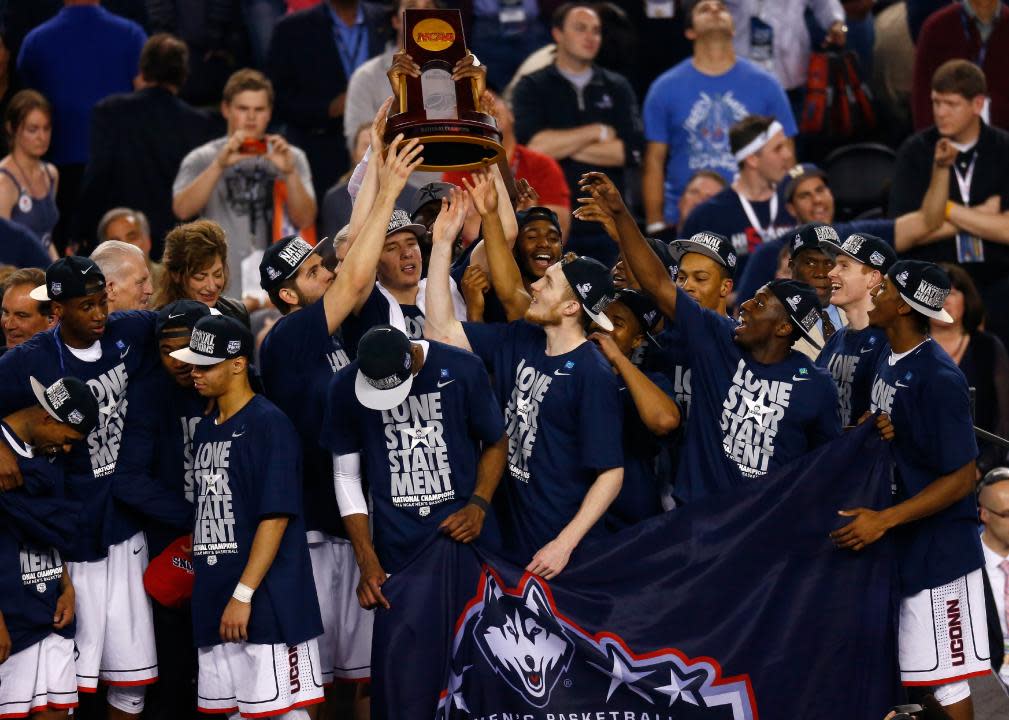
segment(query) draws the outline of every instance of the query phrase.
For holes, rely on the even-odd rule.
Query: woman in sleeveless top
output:
[[[0,161],[0,216],[31,230],[54,260],[58,257],[52,242],[52,232],[59,218],[55,197],[59,174],[54,166],[41,160],[50,146],[52,109],[45,97],[33,90],[22,90],[13,97],[7,109],[4,127],[12,151]]]

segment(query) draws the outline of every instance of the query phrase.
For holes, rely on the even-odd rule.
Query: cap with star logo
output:
[[[389,325],[375,326],[363,335],[359,343],[357,354],[358,370],[355,381],[355,394],[361,404],[367,408],[375,410],[389,410],[401,404],[409,394],[414,379],[412,345],[405,333]]]
[[[40,302],[53,301],[63,302],[74,298],[86,296],[104,290],[107,281],[97,263],[89,258],[77,256],[68,256],[55,261],[46,269],[46,284],[34,288],[29,294],[32,299]]]
[[[605,309],[613,299],[615,292],[609,270],[601,262],[589,257],[571,255],[561,259],[562,270],[576,297],[587,315],[600,327],[608,331],[613,331],[612,321],[604,314]]]
[[[951,290],[951,282],[947,273],[940,267],[932,263],[915,260],[901,260],[892,265],[887,274],[894,282],[902,299],[915,310],[926,316],[947,323],[954,322],[953,317],[942,307]]]
[[[67,425],[86,436],[99,422],[99,407],[96,398],[85,382],[71,376],[57,380],[47,387],[34,377],[30,377],[30,384],[37,401],[48,414],[59,422]]]
[[[197,320],[190,337],[189,346],[170,353],[171,357],[185,363],[201,366],[215,365],[221,362],[243,356],[251,360],[253,349],[253,340],[250,330],[237,320],[224,315],[210,315]]]
[[[782,304],[794,327],[796,333],[803,336],[815,346],[819,347],[819,343],[810,333],[821,318],[820,313],[821,307],[815,290],[807,284],[799,281],[787,279],[777,279],[770,282],[766,286]]]

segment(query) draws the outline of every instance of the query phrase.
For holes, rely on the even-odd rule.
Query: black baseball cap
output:
[[[532,222],[539,220],[545,220],[551,223],[560,233],[561,227],[557,214],[552,210],[543,206],[534,206],[525,210],[516,212],[516,217],[519,231]]]
[[[313,246],[298,235],[290,235],[279,240],[271,245],[265,250],[259,267],[260,273],[260,283],[263,290],[269,292],[275,289],[286,280],[294,276],[300,267],[311,254],[326,250],[332,243],[331,238],[325,238]]]
[[[106,283],[105,278],[99,266],[92,259],[79,256],[68,256],[55,261],[47,268],[45,285],[38,286],[29,293],[30,298],[40,302],[53,301],[66,301],[74,298],[86,296],[104,290]]]
[[[784,188],[784,197],[786,201],[791,202],[796,189],[801,182],[812,177],[818,177],[826,181],[828,175],[814,163],[802,163],[794,166],[787,172],[787,179]]]
[[[807,250],[825,251],[826,247],[832,255],[836,253],[841,244],[839,236],[833,226],[816,222],[806,224],[794,230],[789,245],[790,257],[794,259],[801,252]]]
[[[679,261],[684,255],[692,252],[706,256],[733,272],[738,260],[732,243],[723,235],[713,232],[704,231],[695,234],[689,238],[675,240],[674,245]]]
[[[37,401],[49,415],[58,421],[71,427],[86,436],[99,422],[99,409],[97,400],[87,385],[77,378],[68,376],[60,379],[47,387],[34,377],[30,377],[30,383]]]
[[[424,185],[419,188],[414,195],[412,207],[411,217],[416,216],[420,209],[429,203],[436,202],[440,203],[441,200],[450,196],[452,190],[456,188],[454,184],[446,182],[432,182]]]
[[[201,302],[189,299],[181,299],[165,305],[158,313],[155,323],[156,335],[160,336],[165,330],[176,328],[190,332],[199,320],[213,314],[221,314],[216,310]]]
[[[667,243],[657,238],[647,237],[646,241],[653,251],[659,258],[666,269],[671,279],[675,281],[678,271],[678,257],[672,247]]]
[[[613,302],[622,302],[635,316],[641,325],[643,331],[650,337],[662,321],[663,316],[651,298],[641,291],[630,288],[626,288],[616,291]]]
[[[209,366],[242,356],[251,359],[253,350],[253,339],[250,330],[240,322],[224,315],[210,315],[197,321],[193,329],[188,347],[171,352],[170,356],[182,362],[200,366]]]
[[[887,274],[894,281],[901,296],[912,308],[926,316],[951,324],[954,320],[943,307],[945,301],[951,289],[951,282],[947,273],[938,266],[932,263],[914,260],[900,260],[891,266]]]
[[[883,240],[877,236],[865,233],[855,233],[850,235],[838,246],[834,246],[834,251],[848,256],[860,263],[885,273],[898,259],[895,250]],[[828,247],[831,243],[824,243],[824,247]]]
[[[359,343],[357,353],[358,370],[355,381],[355,394],[363,406],[375,410],[389,410],[401,404],[409,394],[413,380],[413,366],[412,343],[403,331],[388,325],[375,326],[363,335]]]
[[[799,281],[787,279],[776,279],[767,283],[767,287],[778,299],[784,307],[797,333],[803,336],[813,344],[819,345],[810,333],[821,318],[821,307],[815,290],[807,284]]]
[[[600,262],[592,258],[575,256],[571,259],[563,258],[561,264],[563,273],[587,315],[600,327],[608,331],[613,331],[613,324],[604,313],[606,306],[613,300],[615,292],[609,270]]]

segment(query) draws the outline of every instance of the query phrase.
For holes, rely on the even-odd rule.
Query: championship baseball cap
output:
[[[732,272],[737,264],[737,255],[731,242],[724,236],[717,233],[704,231],[695,234],[689,238],[675,240],[674,245],[678,260],[688,253],[697,253],[710,258]]]
[[[767,283],[767,287],[778,299],[784,307],[797,332],[816,346],[818,342],[812,337],[811,332],[821,318],[820,314],[821,308],[818,298],[814,289],[807,284],[799,281],[787,279],[776,279]]]
[[[85,436],[98,424],[99,418],[98,402],[88,386],[77,378],[68,376],[60,379],[47,387],[34,377],[30,377],[30,384],[37,401],[48,414],[61,423],[68,425]]]
[[[432,182],[424,185],[419,188],[414,195],[413,199],[411,217],[416,216],[420,209],[429,203],[436,202],[440,203],[441,200],[450,196],[452,190],[456,188],[454,184],[446,182]]]
[[[826,181],[828,175],[814,163],[802,163],[794,166],[788,171],[784,189],[784,197],[786,201],[791,202],[796,189],[801,182],[812,177],[818,177]]]
[[[104,289],[106,284],[105,278],[98,264],[89,258],[77,256],[68,256],[55,261],[46,270],[46,284],[34,288],[28,295],[38,302],[55,301],[64,301],[98,292]]]
[[[209,366],[242,356],[251,359],[253,350],[253,339],[250,330],[240,322],[224,315],[209,315],[197,321],[191,334],[189,346],[172,352],[170,356],[182,362],[200,366]]]
[[[602,263],[590,257],[568,256],[561,260],[562,271],[585,312],[598,325],[609,332],[613,330],[613,324],[604,313],[605,308],[613,299],[615,291],[609,271]]]
[[[948,274],[938,266],[932,263],[914,260],[899,260],[891,266],[887,274],[894,281],[902,299],[918,312],[946,323],[953,323],[953,318],[942,307],[951,289],[951,283]]]
[[[390,218],[387,228],[386,237],[398,232],[405,231],[411,232],[420,239],[425,237],[428,231],[427,227],[421,224],[414,223],[410,216],[402,208],[395,208]]]
[[[613,301],[622,303],[633,313],[640,323],[643,330],[650,338],[664,318],[651,298],[641,291],[631,288],[627,288],[616,291]]]
[[[675,281],[678,271],[678,256],[672,247],[667,243],[658,238],[646,237],[646,241],[656,255],[657,255],[667,271],[671,280]]]
[[[534,206],[525,210],[516,212],[516,216],[519,230],[520,231],[529,223],[539,220],[545,220],[551,223],[559,232],[561,228],[557,214],[552,210],[546,207],[540,206]]]
[[[795,229],[789,242],[789,249],[790,257],[794,259],[798,254],[805,250],[828,251],[832,255],[836,253],[841,244],[839,236],[835,229],[829,225],[815,222],[806,224]]]
[[[325,238],[313,246],[298,235],[290,235],[279,240],[271,245],[265,250],[259,267],[260,273],[260,284],[263,290],[269,292],[275,289],[286,280],[294,276],[300,267],[311,254],[324,251],[330,247],[333,241],[329,238]]]
[[[358,370],[355,381],[355,394],[363,406],[376,410],[389,410],[401,404],[409,394],[414,379],[412,345],[405,333],[389,325],[375,326],[363,335],[359,343],[357,354]]]
[[[189,299],[179,299],[165,306],[159,311],[155,321],[156,336],[160,336],[166,329],[178,328],[190,332],[199,320],[210,315],[220,315],[219,311],[201,302]]]
[[[833,247],[834,252],[846,255],[858,262],[885,273],[898,259],[895,250],[882,239],[874,235],[863,233],[855,233],[848,236],[839,246]],[[824,248],[832,244],[824,242]]]
[[[175,539],[162,553],[151,560],[143,576],[143,582],[146,592],[162,606],[173,608],[182,607],[191,598],[195,579],[191,555],[185,548],[191,544],[191,538],[188,534]]]

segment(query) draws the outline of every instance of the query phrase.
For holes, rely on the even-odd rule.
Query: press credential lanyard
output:
[[[760,224],[750,201],[736,190],[737,197],[738,197],[744,212],[751,225],[756,231],[763,241],[767,241],[776,219],[778,211],[778,196],[776,190],[772,195],[770,200],[769,211],[770,220],[766,228]],[[973,165],[970,170],[973,171]]]

